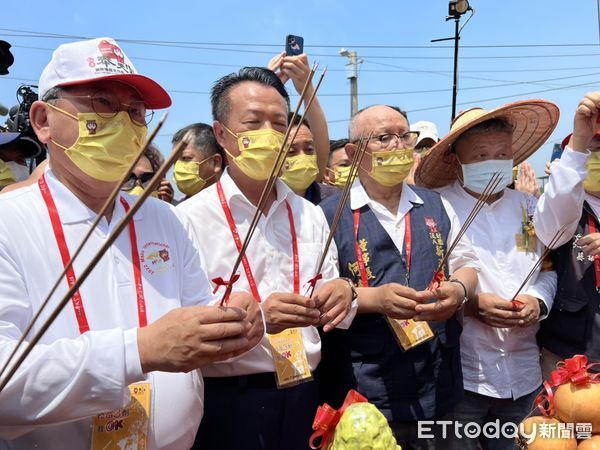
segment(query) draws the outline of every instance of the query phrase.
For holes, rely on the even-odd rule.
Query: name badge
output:
[[[125,408],[121,408],[94,416],[93,423],[91,449],[96,450],[145,450],[147,446],[147,441],[150,412],[151,386],[149,382],[130,384],[131,401]]]
[[[515,242],[518,252],[535,252],[537,249],[537,236],[533,235],[529,235],[524,233],[520,233],[515,235]]]
[[[268,336],[275,367],[277,387],[281,389],[309,381],[313,379],[308,361],[300,328],[290,328],[279,333]]]
[[[391,328],[401,348],[405,351],[409,350],[431,339],[434,335],[428,323],[424,321],[415,321],[411,319],[397,319],[386,317],[387,321]]]

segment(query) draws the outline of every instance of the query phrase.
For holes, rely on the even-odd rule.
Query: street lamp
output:
[[[346,77],[350,80],[351,92],[351,118],[357,113],[358,109],[358,93],[357,88],[358,70],[358,66],[362,61],[357,60],[357,55],[356,51],[349,51],[343,47],[339,52],[340,56],[346,57],[350,60],[346,65]]]
[[[451,38],[435,39],[430,42],[437,42],[450,40],[454,40],[454,69],[452,97],[452,115],[451,120],[454,120],[456,113],[457,86],[458,72],[458,53],[461,27],[459,28],[460,17],[470,10],[473,15],[474,11],[469,4],[468,0],[450,0],[449,2],[448,17],[446,17],[446,21],[454,19],[455,21],[455,36]]]

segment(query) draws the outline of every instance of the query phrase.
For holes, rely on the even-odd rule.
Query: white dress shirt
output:
[[[584,191],[582,183],[587,175],[586,162],[591,154],[589,151],[583,152],[578,152],[566,147],[560,159],[551,163],[551,174],[536,207],[534,218],[534,224],[537,234],[542,242],[547,245],[551,242],[560,228],[566,226],[564,234],[553,247],[557,248],[571,240],[576,230],[582,213],[584,198]]]
[[[300,294],[304,294],[307,281],[312,278],[329,232],[329,227],[322,210],[291,191],[281,180],[277,180],[276,187],[277,198],[266,215],[261,217],[246,253],[262,301],[266,300],[270,294],[278,292],[293,293],[293,277],[292,244],[286,201],[291,207],[297,235],[300,276]],[[197,238],[206,266],[209,279],[220,277],[228,279],[238,253],[231,231],[218,196],[217,185],[213,184],[176,207],[188,220]],[[245,355],[203,368],[203,376],[212,377],[237,376],[257,373],[274,372],[274,363],[266,334],[260,344]],[[256,208],[242,193],[226,170],[220,180],[242,242],[245,237]],[[316,328],[311,326],[301,329],[309,364],[312,370],[316,369],[320,360],[321,342]],[[317,285],[316,291],[322,283],[338,277],[337,250],[332,242],[321,273],[323,278]],[[234,285],[236,289],[250,290],[244,269],[240,265],[240,278]],[[354,302],[351,312],[337,328],[348,328],[356,312],[357,303]],[[222,296],[224,287],[218,293]]]
[[[368,205],[380,223],[392,240],[399,252],[403,252],[405,228],[405,216],[412,208],[414,204],[423,204],[423,200],[418,195],[407,183],[403,183],[402,191],[396,215],[392,214],[386,207],[369,197],[361,182],[357,178],[351,189],[350,205],[353,211]],[[479,264],[467,238],[463,236],[450,256],[448,262],[449,272],[452,273],[463,267],[468,267],[479,270]],[[450,221],[450,231],[446,242],[448,246],[453,242],[460,228],[456,214],[451,206],[441,198]]]
[[[79,290],[91,331],[80,335],[72,304],[68,303],[16,374],[0,395],[0,449],[81,449],[90,447],[93,416],[125,406],[130,400],[128,385],[141,380],[152,383],[151,412],[148,435],[148,449],[179,449],[191,447],[203,412],[203,383],[200,373],[173,373],[155,372],[145,375],[142,371],[137,344],[138,316],[129,233],[125,230],[96,265]],[[0,365],[4,364],[9,353],[63,269],[60,255],[47,210],[38,186],[36,184],[0,196]],[[141,268],[148,323],[152,323],[169,311],[177,307],[209,303],[213,298],[192,237],[177,216],[174,209],[164,202],[150,198],[140,209],[134,218]],[[69,252],[73,254],[96,216],[47,169],[45,176],[61,220]],[[74,264],[75,275],[80,274],[126,212],[117,199],[110,224],[103,218]],[[65,278],[32,331],[37,331],[68,289]],[[136,197],[121,194],[131,206]],[[164,258],[152,258],[149,254],[161,251]]]
[[[499,328],[492,327],[473,317],[464,317],[463,332],[461,336],[461,355],[464,385],[466,390],[497,398],[517,398],[530,393],[540,386],[542,381],[539,360],[539,352],[535,336],[540,324],[527,327]],[[517,251],[516,235],[522,233],[522,206],[531,215],[534,211],[536,199],[532,196],[506,188],[501,198],[491,204],[485,204],[466,232],[481,263],[477,292],[489,292],[510,300],[543,252],[544,245],[538,240],[536,251],[532,252]],[[453,205],[462,225],[478,200],[463,189],[457,181],[439,190],[445,200]],[[543,300],[550,311],[556,289],[556,272],[551,271],[535,274],[522,292]]]

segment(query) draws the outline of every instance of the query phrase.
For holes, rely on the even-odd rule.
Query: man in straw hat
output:
[[[559,113],[558,106],[544,100],[526,100],[505,105],[490,111],[474,108],[461,113],[452,124],[449,134],[440,141],[423,160],[416,173],[416,181],[419,185],[436,189],[455,209],[461,224],[465,222],[483,191],[491,194],[466,232],[481,263],[476,298],[466,307],[461,340],[461,357],[465,390],[465,397],[452,413],[452,419],[461,423],[476,422],[481,425],[494,421],[518,423],[528,414],[542,380],[536,338],[539,323],[551,308],[556,286],[556,272],[538,270],[512,303],[513,297],[543,253],[544,247],[535,234],[532,224],[536,198],[506,187],[512,182],[512,169],[536,151],[546,140],[557,124]],[[455,448],[477,449],[477,438],[463,438],[454,442]],[[504,449],[515,448],[513,439],[501,438],[488,444],[493,448]],[[499,181],[497,185],[488,186],[495,173]]]
[[[410,186],[404,181],[413,164],[413,149],[418,133],[410,131],[408,120],[399,110],[385,105],[375,105],[358,112],[352,119],[349,130],[350,143],[345,146],[350,159],[357,150],[359,138],[373,133],[367,144],[366,151],[334,237],[339,256],[340,273],[361,287],[358,315],[348,331],[336,331],[325,337],[323,345],[323,399],[332,405],[341,405],[349,388],[357,389],[381,410],[388,420],[402,449],[446,448],[441,435],[419,438],[418,421],[438,419],[450,412],[462,397],[463,390],[460,366],[459,344],[460,326],[455,312],[464,303],[476,284],[477,263],[468,243],[461,240],[443,270],[447,281],[442,281],[438,289],[427,290],[450,242],[454,241],[458,229],[451,207],[443,204],[438,193]],[[340,198],[338,193],[320,204],[330,223],[335,215]]]
[[[214,300],[192,235],[167,203],[148,198],[128,227],[96,264],[91,273],[0,394],[0,449],[91,449],[125,448],[174,449],[190,448],[203,412],[202,376],[195,368],[248,351],[263,335],[262,318],[249,294],[237,294],[227,309],[201,305]],[[4,365],[13,348],[109,197],[141,149],[146,135],[150,110],[170,107],[170,96],[156,82],[138,73],[114,39],[102,38],[59,45],[39,79],[39,97],[30,110],[31,123],[40,141],[48,146],[50,164],[37,183],[0,196],[0,368]],[[136,197],[121,192],[104,215],[29,335],[37,333],[59,301],[97,253]]]
[[[592,92],[585,95],[578,105],[574,118],[573,133],[565,138],[562,144],[564,150],[561,159],[552,163],[549,181],[538,203],[534,220],[537,236],[548,246],[557,231],[564,228],[564,235],[552,246],[556,249],[552,254],[552,261],[558,276],[558,287],[551,313],[541,326],[538,336],[541,349],[544,377],[548,379],[552,370],[556,369],[556,363],[577,354],[585,354],[591,362],[600,362],[600,273],[597,260],[600,254],[599,220],[600,216],[600,139],[598,119],[600,107],[600,92]]]

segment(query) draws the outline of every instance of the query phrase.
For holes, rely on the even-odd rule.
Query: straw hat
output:
[[[515,166],[524,161],[540,147],[548,138],[556,127],[559,117],[559,107],[548,100],[534,99],[514,102],[489,111],[479,108],[472,108],[461,113],[452,123],[450,132],[434,146],[430,150],[429,154],[423,158],[415,173],[415,181],[417,185],[429,188],[437,188],[445,186],[457,179],[456,167],[451,152],[451,147],[462,134],[474,126],[490,119],[499,118],[507,119],[513,126],[513,158]]]

